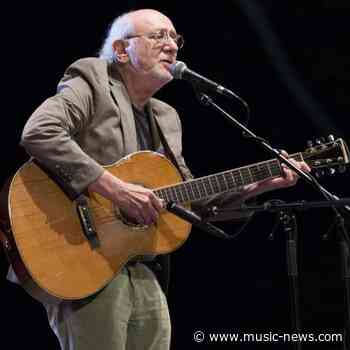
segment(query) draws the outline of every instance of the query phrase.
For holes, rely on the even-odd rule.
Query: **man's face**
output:
[[[155,33],[167,33],[169,38],[176,36],[176,31],[171,21],[165,16],[159,13],[152,13],[147,16],[137,17],[133,20],[134,26],[134,31],[133,35],[142,35],[128,40],[128,45],[126,49],[133,70],[147,78],[157,81],[161,84],[169,82],[172,78],[170,71],[170,65],[175,62],[178,49],[177,45],[173,39],[163,40],[157,39],[157,35],[149,35]]]

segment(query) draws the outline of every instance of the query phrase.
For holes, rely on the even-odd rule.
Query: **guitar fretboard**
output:
[[[157,196],[163,199],[167,202],[182,203],[191,202],[207,198],[213,195],[235,190],[239,190],[243,186],[251,184],[255,182],[269,178],[281,176],[282,172],[281,166],[278,160],[274,159],[235,169],[226,171],[177,184],[161,188],[154,191]],[[290,156],[290,157],[298,161],[304,160],[301,152]]]

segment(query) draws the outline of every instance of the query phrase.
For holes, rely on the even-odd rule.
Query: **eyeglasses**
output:
[[[183,47],[184,43],[184,39],[182,35],[173,33],[174,32],[169,32],[165,30],[160,30],[160,31],[148,33],[129,36],[124,39],[129,39],[141,37],[146,37],[150,39],[154,40],[159,43],[169,43],[170,40],[173,40],[176,44],[179,50]]]

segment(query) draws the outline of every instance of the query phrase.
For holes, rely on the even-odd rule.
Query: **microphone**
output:
[[[217,83],[209,79],[204,77],[197,73],[189,69],[185,63],[181,61],[178,61],[172,64],[170,68],[170,72],[175,79],[186,80],[193,84],[216,92],[230,98],[237,99],[246,107],[248,107],[247,103],[240,97],[228,89]]]
[[[204,231],[216,237],[223,239],[230,239],[229,235],[219,228],[207,222],[203,222],[202,218],[198,215],[191,211],[173,202],[168,202],[167,207],[166,207],[168,211],[185,220]]]

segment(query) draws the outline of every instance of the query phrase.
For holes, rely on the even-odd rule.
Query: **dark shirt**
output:
[[[135,119],[135,123],[137,135],[138,147],[139,151],[146,150],[154,150],[154,145],[151,128],[150,125],[149,115],[146,111],[141,111],[133,107],[133,110]]]
[[[137,109],[133,105],[133,110],[134,114],[135,122],[137,137],[138,149],[139,151],[148,150],[154,151],[163,154],[165,153],[164,147],[161,143],[156,150],[154,143],[155,136],[153,133],[151,126],[149,113],[145,111],[141,111]]]

